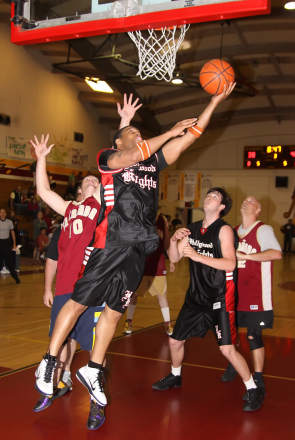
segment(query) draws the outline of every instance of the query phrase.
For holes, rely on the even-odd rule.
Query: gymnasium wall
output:
[[[100,149],[109,147],[109,128],[98,123],[98,117],[90,103],[78,101],[78,90],[70,80],[63,75],[52,74],[52,67],[48,58],[39,51],[31,47],[19,47],[10,43],[10,27],[6,24],[0,24],[1,57],[0,82],[0,112],[11,116],[11,126],[0,125],[0,158],[6,158],[6,137],[11,136],[23,138],[27,141],[35,134],[39,136],[43,133],[49,133],[53,139],[66,147],[71,147],[83,148],[89,156],[88,165],[90,169],[97,170],[96,163],[96,154]],[[78,143],[73,141],[74,131],[84,133],[84,143]]]
[[[196,169],[200,171],[207,170],[239,170],[243,169],[243,158],[244,146],[275,145],[295,145],[294,128],[294,121],[282,121],[280,124],[274,120],[267,122],[260,122],[248,124],[231,125],[229,128],[210,130],[210,125],[201,137],[185,152],[182,155],[178,161],[176,168],[189,170]],[[257,169],[257,173],[261,172]]]

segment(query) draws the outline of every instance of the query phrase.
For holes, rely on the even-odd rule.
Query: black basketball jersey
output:
[[[190,308],[202,311],[208,313],[222,310],[227,311],[235,311],[235,292],[237,269],[232,272],[217,269],[189,259],[190,278],[190,282],[185,301]],[[220,228],[228,224],[220,218],[219,218],[206,229],[202,228],[202,221],[195,222],[187,227],[192,232],[188,237],[190,246],[200,254],[212,258],[222,258],[221,245],[219,238]],[[235,246],[237,249],[237,237],[235,233]]]
[[[130,246],[143,242],[153,241],[158,243],[159,238],[154,226],[156,218],[158,206],[159,182],[159,172],[168,165],[161,150],[147,159],[127,168],[115,169],[110,169],[107,165],[108,157],[118,150],[110,149],[99,152],[97,158],[98,168],[101,174],[101,209],[95,234],[93,246],[97,248],[105,248]]]

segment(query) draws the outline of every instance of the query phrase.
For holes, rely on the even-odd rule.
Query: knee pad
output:
[[[262,338],[262,332],[258,330],[248,330],[247,334],[247,338],[250,346],[250,350],[255,350],[264,347],[263,341]],[[253,338],[248,338],[251,337]]]

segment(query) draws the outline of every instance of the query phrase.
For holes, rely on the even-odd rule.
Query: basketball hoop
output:
[[[158,81],[164,80],[168,82],[172,80],[176,62],[176,54],[179,47],[184,40],[185,34],[189,27],[189,25],[181,25],[183,26],[164,27],[160,29],[149,29],[146,31],[142,31],[148,33],[145,37],[139,30],[127,33],[137,47],[139,56],[139,63],[138,74],[142,80],[143,80],[149,77],[155,77]],[[179,28],[180,33],[177,38],[176,32]]]

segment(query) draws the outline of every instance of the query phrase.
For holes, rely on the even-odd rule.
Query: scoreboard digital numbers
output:
[[[274,145],[272,146],[258,146],[244,147],[244,169],[278,169],[291,168],[295,169],[295,146],[288,146]]]

